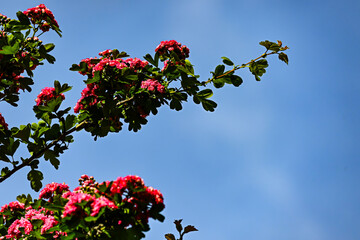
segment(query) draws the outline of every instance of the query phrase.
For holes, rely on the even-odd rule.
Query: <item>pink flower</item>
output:
[[[54,183],[47,184],[43,190],[42,189],[39,195],[39,198],[46,199],[51,199],[57,194],[61,194],[66,191],[69,191],[69,186],[64,183],[56,183],[52,182]]]
[[[23,12],[24,14],[30,18],[31,22],[35,24],[39,24],[41,30],[45,32],[52,28],[54,28],[50,26],[53,25],[56,27],[60,27],[55,19],[53,13],[43,4],[41,4],[33,8],[29,8],[29,9]],[[46,21],[50,20],[50,23]]]
[[[48,102],[52,100],[58,98],[56,97],[61,97],[64,101],[65,97],[64,94],[62,94],[56,95],[55,90],[55,88],[51,87],[44,87],[46,88],[42,89],[40,93],[35,100],[38,106],[43,105],[41,106],[46,106]]]
[[[78,203],[80,203],[84,201],[89,203],[90,205],[95,199],[95,197],[85,193],[75,193],[68,197],[69,201],[66,204],[63,212],[62,217],[70,216],[71,215],[75,215],[79,217],[86,215],[84,211],[81,206],[78,205]]]
[[[159,55],[166,55],[170,56],[170,52],[175,52],[180,59],[185,59],[189,57],[189,50],[185,45],[181,45],[181,44],[174,40],[170,40],[168,41],[163,41],[159,44],[155,50],[155,52],[159,53]]]
[[[21,219],[17,219],[9,226],[8,231],[8,235],[5,237],[10,238],[16,238],[14,239],[21,238],[22,236],[22,232],[18,229],[20,228],[24,228],[25,235],[26,234],[30,234],[30,233],[33,229],[33,227],[30,221],[29,220],[22,217]]]
[[[142,82],[141,84],[141,88],[146,89],[150,91],[154,91],[156,90],[160,93],[164,93],[165,91],[165,87],[159,83],[156,79],[147,79],[147,80]]]
[[[83,110],[87,108],[85,104],[81,102],[84,100],[90,100],[90,102],[88,102],[88,107],[90,107],[96,104],[98,96],[95,94],[95,90],[98,89],[98,85],[94,84],[96,83],[90,83],[92,84],[87,84],[87,86],[86,88],[82,90],[81,97],[74,108],[74,112],[77,113],[81,110]]]
[[[117,209],[118,207],[111,201],[107,198],[103,196],[102,196],[98,198],[91,204],[92,210],[91,216],[96,216],[103,207],[108,207],[112,209]]]

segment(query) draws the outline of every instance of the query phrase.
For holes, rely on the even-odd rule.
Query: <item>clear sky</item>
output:
[[[45,176],[44,183],[66,182],[74,189],[81,174],[93,175],[98,181],[113,180],[120,176],[135,174],[144,178],[145,183],[161,190],[165,198],[165,223],[152,222],[146,240],[164,239],[163,234],[174,231],[173,220],[183,218],[185,224],[193,224],[201,231],[188,235],[187,240],[204,239],[208,240],[231,239],[262,240],[358,240],[360,235],[360,148],[359,144],[360,130],[360,76],[358,68],[360,63],[360,2],[355,0],[334,1],[306,0],[295,1],[275,0],[254,0],[250,1],[232,0],[130,1],[118,0],[98,1],[92,0],[56,1],[2,0],[0,13],[14,18],[16,12],[43,3],[52,10],[63,32],[63,39],[52,33],[45,35],[44,41],[57,44],[53,53],[57,60],[54,65],[46,64],[35,71],[35,84],[33,92],[22,94],[19,109],[1,103],[1,112],[11,127],[35,121],[32,109],[36,96],[42,88],[52,85],[55,79],[73,86],[73,90],[67,93],[64,106],[74,106],[84,86],[82,76],[68,70],[72,63],[77,63],[83,58],[96,56],[102,50],[114,48],[126,51],[133,57],[141,57],[148,53],[152,54],[160,41],[174,39],[190,47],[190,60],[204,81],[221,61],[220,57],[227,56],[239,65],[260,55],[264,49],[257,42],[268,39],[272,41],[281,40],[292,49],[287,52],[291,61],[288,66],[274,58],[269,58],[270,66],[262,81],[258,83],[245,69],[241,74],[245,83],[238,88],[228,86],[215,92],[213,99],[219,104],[215,113],[206,112],[190,101],[180,113],[163,107],[156,116],[148,117],[149,123],[138,133],[124,131],[94,142],[88,133],[75,133],[75,141],[61,158],[60,170],[55,170],[47,161],[40,165]],[[0,205],[13,201],[18,194],[33,193],[26,178],[27,168],[0,185]]]

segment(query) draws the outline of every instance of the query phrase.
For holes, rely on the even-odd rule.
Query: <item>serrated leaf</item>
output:
[[[41,179],[42,180],[43,180],[43,176],[42,172],[41,172],[37,170],[32,170],[28,173],[27,178],[30,182],[31,188],[35,190],[35,191],[39,191],[41,189],[42,185]]]
[[[190,232],[194,231],[198,231],[194,226],[190,225],[186,226],[184,229],[184,233],[183,231],[184,234]]]
[[[182,219],[178,219],[180,220],[175,220],[174,223],[178,232],[181,233],[181,232],[183,228],[181,223],[182,221]]]

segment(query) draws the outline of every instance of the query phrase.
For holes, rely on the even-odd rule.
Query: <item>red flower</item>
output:
[[[0,129],[2,127],[3,128],[7,130],[8,130],[8,124],[6,123],[4,118],[0,112]]]
[[[52,25],[56,27],[60,27],[55,19],[53,13],[43,4],[41,4],[33,8],[31,8],[23,12],[26,16],[28,16],[33,24],[39,24],[41,30],[45,32],[47,31],[51,28],[53,28]]]
[[[37,104],[37,106],[44,105],[42,106],[46,106],[48,102],[52,100],[58,98],[56,97],[61,97],[64,101],[65,97],[64,94],[62,94],[56,95],[55,88],[51,87],[45,87],[40,93],[35,100]]]

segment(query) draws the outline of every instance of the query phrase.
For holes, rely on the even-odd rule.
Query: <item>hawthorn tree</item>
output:
[[[166,105],[179,112],[183,107],[183,103],[191,99],[196,104],[201,104],[204,110],[212,112],[218,105],[211,99],[213,92],[209,87],[221,88],[227,84],[239,87],[243,81],[237,71],[247,67],[258,82],[268,66],[267,56],[276,55],[282,61],[288,64],[288,57],[284,52],[289,48],[282,45],[281,41],[274,42],[266,41],[259,42],[265,49],[263,54],[241,65],[237,65],[226,57],[222,57],[222,64],[218,65],[207,80],[200,80],[188,58],[190,52],[188,47],[174,40],[161,42],[155,49],[155,54],[146,54],[142,59],[130,57],[126,52],[115,49],[108,49],[71,66],[70,70],[78,72],[84,76],[85,87],[80,98],[73,108],[61,106],[66,94],[72,88],[66,83],[54,82],[54,86],[44,88],[36,98],[33,110],[38,122],[25,124],[18,127],[9,127],[4,117],[0,112],[0,159],[3,165],[0,176],[0,184],[24,167],[30,168],[27,177],[33,190],[38,191],[42,188],[43,173],[37,168],[41,160],[49,161],[57,170],[60,163],[60,155],[66,151],[74,140],[73,134],[78,131],[88,131],[95,139],[121,131],[126,125],[129,131],[137,131],[148,122],[147,118],[150,114],[157,115],[159,107]],[[148,219],[165,220],[160,212],[164,209],[163,196],[159,191],[145,185],[139,176],[128,176],[101,183],[96,182],[93,177],[83,175],[80,179],[80,186],[71,192],[66,184],[49,184],[40,192],[39,199],[32,199],[30,195],[19,196],[17,201],[3,206],[0,211],[0,239],[51,239],[55,238],[68,239],[101,239],[105,238],[122,239],[139,239],[144,237],[144,232],[149,230]],[[55,31],[61,38],[61,31],[53,13],[43,4],[22,12],[17,12],[17,19],[12,19],[0,14],[0,101],[10,104],[16,108],[21,91],[31,91],[35,69],[46,61],[52,65],[56,60],[50,53],[56,45],[50,43],[43,43],[39,37],[50,30]],[[180,219],[174,222],[182,240],[184,234],[197,230],[192,226],[182,227]],[[28,155],[15,159],[15,154],[20,145],[24,145],[28,151]],[[175,240],[175,236],[168,233],[165,237],[169,240]]]

